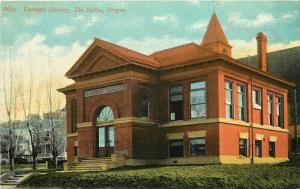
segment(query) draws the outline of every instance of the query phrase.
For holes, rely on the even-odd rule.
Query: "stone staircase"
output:
[[[0,188],[14,188],[21,183],[26,180],[30,177],[31,173],[16,173],[12,174],[6,177],[5,179],[1,180],[1,186]]]
[[[111,157],[99,158],[88,158],[79,160],[78,162],[74,164],[68,165],[68,171],[80,172],[81,171],[105,171],[111,169],[120,167],[125,165],[125,157],[126,156],[113,154]]]

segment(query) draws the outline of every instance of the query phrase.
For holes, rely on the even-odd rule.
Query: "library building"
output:
[[[232,58],[232,48],[240,48],[231,46],[224,33],[216,14],[213,13],[203,38],[199,43],[191,43],[155,52],[148,55],[96,38],[65,75],[75,83],[58,90],[66,95],[67,123],[67,155],[69,164],[76,163],[79,159],[108,158],[113,156],[124,157],[127,165],[141,165],[158,164],[162,165],[181,164],[227,164],[276,163],[288,160],[288,91],[295,84],[268,72],[268,65],[273,63],[267,61],[267,36],[262,31],[256,35],[257,45],[258,69]]]

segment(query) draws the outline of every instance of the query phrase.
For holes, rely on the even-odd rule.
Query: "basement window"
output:
[[[196,138],[190,139],[190,156],[204,156],[206,153],[206,141],[204,137],[200,138]]]
[[[171,87],[170,90],[170,98],[169,96],[170,102],[170,119],[171,121],[178,120],[182,120],[183,118],[183,87],[181,86],[177,86],[175,87]]]
[[[248,140],[246,139],[240,138],[239,141],[239,155],[247,157],[248,155]]]
[[[275,142],[271,142],[270,140],[269,145],[269,156],[271,157],[275,157]]]
[[[256,157],[262,157],[262,141],[260,140],[255,140],[255,153]]]
[[[170,140],[169,143],[169,156],[172,157],[183,157],[183,140]]]

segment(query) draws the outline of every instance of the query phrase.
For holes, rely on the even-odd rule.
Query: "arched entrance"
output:
[[[96,131],[96,156],[99,157],[109,157],[114,153],[115,141],[115,130],[113,124],[114,116],[112,108],[108,106],[107,106],[100,108],[100,111],[96,117],[94,121],[95,121]]]

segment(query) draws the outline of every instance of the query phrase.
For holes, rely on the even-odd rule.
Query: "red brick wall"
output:
[[[80,106],[80,110],[84,112],[84,121],[86,122],[90,121],[89,122],[93,121],[93,117],[95,113],[98,109],[107,105],[112,107],[113,109],[115,118],[122,117],[128,117],[132,115],[131,96],[131,83],[129,79],[125,81],[121,83],[127,84],[127,90],[125,91],[116,92],[105,94],[84,98],[84,109]],[[113,85],[120,84],[120,82],[116,83],[107,84],[103,86],[95,86],[91,88],[87,88],[83,90],[86,90],[100,88]]]
[[[253,108],[253,113],[251,109],[252,107],[252,95],[251,80],[250,76],[241,74],[241,73],[225,70],[221,73],[219,73],[219,95],[219,101],[220,101],[219,105],[220,113],[219,117],[226,118],[225,93],[225,79],[232,81],[234,85],[233,87],[234,101],[234,119],[238,121],[238,107],[237,84],[239,83],[243,83],[247,85],[247,95],[248,102],[247,100],[248,115],[247,113],[248,118],[248,122],[252,122],[256,123],[261,124],[261,117],[262,117],[264,125],[269,125],[268,116],[268,108],[267,95],[270,91],[273,95],[273,102],[274,120],[275,126],[278,126],[276,118],[276,103],[277,99],[276,96],[279,95],[283,97],[283,103],[284,111],[283,115],[284,119],[284,128],[287,128],[287,118],[288,114],[287,97],[287,90],[284,89],[272,83],[267,83],[269,82],[262,80],[258,80],[255,76],[252,80],[252,84],[255,88],[259,87],[262,91],[262,105],[260,110]],[[252,117],[252,112],[253,114],[253,120]]]
[[[132,136],[133,144],[132,148],[133,152],[133,158],[136,159],[149,159],[166,158],[167,156],[167,142],[165,133],[156,125],[150,125],[134,124],[133,128],[132,129]]]
[[[219,154],[219,130],[217,124],[204,124],[206,125],[202,125],[184,126],[164,128],[165,133],[169,133],[184,132],[184,155],[185,157],[189,157],[190,156],[189,153],[190,152],[189,145],[189,139],[187,133],[189,131],[193,131],[206,130],[206,154],[209,156],[218,156]]]
[[[275,144],[276,151],[275,157],[284,157],[284,158],[288,157],[288,133],[284,132],[279,132],[256,128],[253,129],[253,136],[252,134],[251,127],[245,127],[236,125],[226,124],[220,124],[219,128],[220,132],[220,155],[238,156],[239,154],[239,144],[240,132],[245,132],[249,133],[248,144],[249,156],[251,157],[252,152],[251,147],[252,149],[252,135],[253,137],[255,143],[255,135],[258,134],[262,134],[264,135],[264,139],[262,142],[262,157],[269,157],[269,136],[275,136],[277,137],[277,141]],[[254,154],[255,152],[255,147],[254,149]]]
[[[69,163],[74,163],[75,158],[74,157],[74,150],[75,144],[77,137],[68,137],[67,140],[67,159]]]
[[[240,70],[222,67],[217,64],[215,68],[204,72],[199,69],[199,73],[195,74],[188,74],[188,69],[185,75],[187,77],[182,77],[183,73],[180,73],[181,78],[164,76],[166,79],[160,83],[140,81],[135,79],[128,79],[121,81],[102,84],[76,89],[75,93],[66,94],[67,120],[67,134],[71,133],[71,113],[70,109],[72,98],[77,100],[77,123],[88,122],[93,122],[95,117],[104,106],[108,106],[112,107],[115,118],[134,117],[140,117],[140,99],[142,95],[148,95],[150,99],[150,119],[165,123],[169,122],[169,86],[177,84],[182,84],[184,89],[184,115],[183,119],[186,121],[190,120],[190,83],[194,81],[205,80],[207,85],[207,118],[226,118],[225,103],[225,79],[229,79],[234,82],[233,95],[234,93],[234,104],[235,120],[238,120],[237,93],[236,89],[239,82],[246,84],[247,88],[248,110],[247,114],[249,122],[268,124],[267,111],[267,92],[270,91],[277,95],[282,95],[284,100],[284,124],[287,129],[287,91],[276,83],[257,77],[253,77],[251,82],[250,72],[245,72]],[[168,151],[164,133],[179,132],[184,132],[185,156],[189,157],[189,141],[186,134],[187,131],[198,130],[206,130],[207,155],[237,155],[238,151],[238,132],[248,132],[249,128],[240,126],[225,124],[209,124],[163,128],[161,129],[138,125],[132,125],[132,123],[124,123],[115,125],[116,152],[127,154],[129,158],[156,158],[167,157]],[[69,161],[73,161],[74,147],[75,141],[78,140],[80,156],[92,157],[95,156],[95,126],[91,127],[83,128],[78,129],[78,137],[68,137],[68,155]],[[84,90],[99,88],[113,85],[121,83],[127,84],[127,90],[85,98],[83,96]],[[278,152],[278,157],[287,157],[287,134],[282,132],[268,131],[260,131],[267,137],[271,134],[278,137],[278,143],[276,143],[276,156]],[[262,89],[262,113],[256,109],[251,110],[252,104],[252,85]],[[275,123],[277,123],[275,118],[276,112],[276,98],[274,98],[274,117]],[[267,149],[264,145],[262,149]],[[157,150],[160,145],[161,149]]]
[[[87,127],[83,128],[79,128],[78,131],[78,138],[79,156],[82,157],[93,157],[95,154],[95,136],[94,127]]]
[[[125,123],[123,124],[116,124],[115,127],[115,152],[118,154],[122,154],[127,155],[128,158],[132,158],[132,124],[130,123]]]

